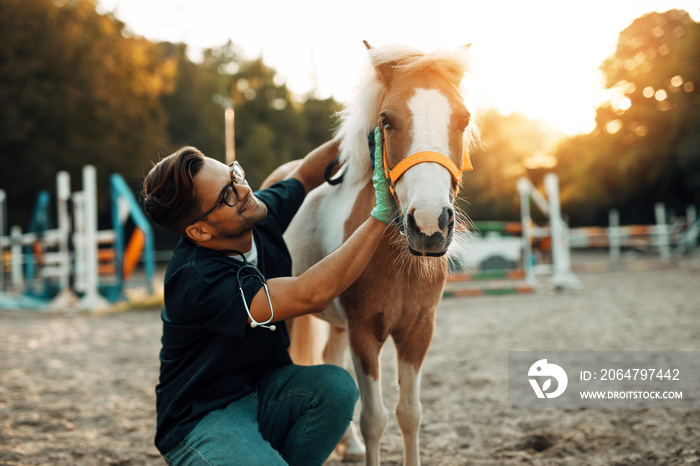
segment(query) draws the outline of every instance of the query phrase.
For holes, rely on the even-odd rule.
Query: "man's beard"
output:
[[[224,222],[215,222],[210,225],[215,227],[217,231],[217,237],[222,238],[236,239],[246,234],[251,230],[265,218],[267,214],[267,208],[265,204],[256,199],[254,205],[252,205],[245,210],[239,218],[240,222],[236,222],[235,226]]]

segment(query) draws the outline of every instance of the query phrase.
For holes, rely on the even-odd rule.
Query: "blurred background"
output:
[[[424,3],[358,2],[331,8],[329,2],[244,2],[127,0],[0,0],[0,189],[6,190],[8,224],[27,226],[40,189],[56,194],[56,172],[66,169],[79,186],[81,168],[88,163],[97,167],[101,226],[110,224],[108,180],[111,173],[120,173],[137,194],[144,175],[159,158],[188,143],[223,161],[226,152],[224,112],[229,103],[235,110],[235,151],[254,188],[278,165],[302,156],[332,136],[336,113],[348,97],[364,54],[363,38],[376,45],[395,41],[430,50],[436,46],[471,42],[474,59],[474,112],[478,114],[484,144],[471,155],[475,170],[465,175],[461,206],[473,220],[519,220],[516,179],[524,175],[539,185],[546,173],[555,172],[560,178],[562,211],[571,226],[607,225],[609,209],[617,208],[624,223],[653,223],[656,202],[681,215],[689,204],[700,205],[700,31],[698,2],[676,1],[562,2],[432,2],[428,12]],[[157,228],[156,249],[172,248],[175,238]]]

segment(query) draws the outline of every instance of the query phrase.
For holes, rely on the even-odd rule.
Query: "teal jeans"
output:
[[[225,408],[211,412],[199,422],[185,440],[164,456],[168,464],[175,466],[213,465],[252,466],[292,465],[309,466],[323,464],[342,437],[352,419],[355,404],[359,394],[353,378],[343,369],[333,365],[309,366],[288,365],[274,372],[266,378],[257,391],[231,403]]]

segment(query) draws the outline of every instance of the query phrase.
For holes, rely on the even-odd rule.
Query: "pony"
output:
[[[383,131],[384,144],[380,152],[397,206],[396,222],[387,228],[371,262],[361,276],[321,314],[296,319],[291,327],[291,354],[296,363],[304,364],[325,362],[343,366],[346,351],[349,347],[361,396],[360,425],[364,448],[352,423],[338,448],[345,459],[359,459],[364,456],[368,465],[379,465],[381,439],[388,420],[381,393],[379,355],[384,344],[390,336],[396,346],[399,397],[395,412],[404,439],[404,465],[419,465],[420,387],[421,369],[433,335],[436,314],[447,276],[447,253],[455,228],[465,218],[455,206],[463,171],[471,169],[467,150],[479,138],[460,85],[467,71],[467,46],[451,52],[442,50],[426,53],[399,45],[372,47],[365,41],[371,67],[358,84],[355,96],[340,113],[335,137],[339,144],[340,183],[338,178],[311,191],[284,235],[293,260],[293,274],[299,274],[339,246],[368,216],[374,204],[374,192],[371,180],[373,161],[368,137],[378,125]],[[328,337],[321,361],[308,355],[316,340],[309,333],[311,320],[319,317],[329,323],[324,336]]]

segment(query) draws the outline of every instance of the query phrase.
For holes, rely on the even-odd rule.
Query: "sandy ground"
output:
[[[578,274],[584,288],[566,292],[444,299],[439,309],[435,337],[424,367],[422,386],[423,418],[421,436],[422,461],[424,465],[700,465],[700,410],[678,409],[509,409],[507,405],[507,351],[512,350],[582,351],[587,350],[700,350],[700,269],[697,259],[656,271],[597,271]],[[130,311],[98,315],[47,314],[30,311],[0,311],[0,465],[164,465],[152,442],[154,431],[154,386],[157,380],[160,325],[157,311]],[[392,415],[382,443],[382,464],[402,464],[402,440]],[[383,353],[383,385],[387,409],[391,412],[397,399],[393,348],[389,343]],[[336,466],[343,463],[333,458],[326,464]]]

